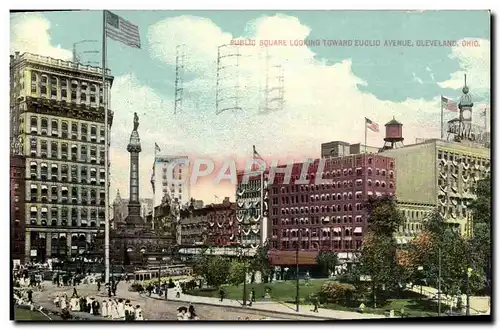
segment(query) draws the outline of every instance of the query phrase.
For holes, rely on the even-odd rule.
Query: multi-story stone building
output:
[[[321,143],[321,158],[336,157],[340,157],[364,153],[377,153],[379,148],[368,146],[366,146],[359,143],[354,144],[350,144],[346,142],[342,141],[330,141],[332,142]]]
[[[173,201],[176,197],[181,204],[182,205],[188,205],[191,199],[190,190],[190,179],[188,157],[186,156],[162,156],[160,155],[156,157],[155,168],[155,173],[157,173],[157,178],[161,176],[161,190],[157,185],[157,190],[163,192],[155,197],[154,205],[160,205],[164,194],[168,193]],[[174,165],[172,176],[174,180],[179,180],[183,182],[170,182],[167,174],[167,170],[170,165]]]
[[[118,190],[116,196],[113,202],[113,217],[112,221],[114,229],[118,223],[123,223],[125,219],[128,215],[128,207],[129,199],[122,199]],[[140,215],[143,219],[147,219],[147,216],[152,213],[153,205],[153,200],[150,198],[141,198],[140,201],[141,208],[140,209]]]
[[[240,231],[238,240],[241,245],[255,247],[265,244],[268,239],[268,232],[269,228],[268,219],[268,181],[269,170],[257,170],[248,174],[248,179],[243,172],[237,174],[236,205],[236,218]]]
[[[393,157],[397,164],[396,175],[398,183],[397,199],[406,203],[421,204],[437,208],[442,216],[449,222],[458,228],[464,235],[469,229],[468,225],[470,218],[470,213],[468,209],[469,202],[475,198],[473,190],[474,184],[480,179],[486,177],[490,171],[490,149],[468,141],[454,142],[435,139],[431,139],[417,144],[409,145],[399,148],[385,151],[381,154]]]
[[[270,216],[269,227],[270,261],[276,265],[295,264],[295,250],[300,249],[300,264],[315,264],[315,257],[320,250],[329,250],[338,252],[340,259],[350,258],[349,252],[353,252],[361,247],[364,233],[367,228],[367,216],[362,204],[371,196],[395,195],[396,187],[395,169],[396,164],[393,158],[376,154],[358,154],[349,156],[325,158],[323,171],[318,173],[319,158],[309,164],[305,163],[294,164],[289,185],[283,182],[284,174],[276,174],[274,182],[269,185],[269,204]],[[331,180],[330,183],[316,184],[315,179],[318,174],[324,179]],[[308,167],[306,177],[300,177],[303,165]],[[297,183],[299,179],[307,181],[307,184]]]
[[[398,200],[397,202],[398,208],[402,213],[404,217],[405,221],[400,227],[395,235],[398,244],[406,244],[418,235],[421,231],[423,227],[424,222],[435,208],[435,206],[431,204],[406,202]]]
[[[63,258],[74,255],[83,250],[100,228],[104,229],[105,221],[105,115],[103,101],[102,69],[94,67],[27,53],[21,54],[17,53],[10,58],[11,86],[11,119],[13,126],[11,134],[13,140],[20,143],[21,153],[26,157],[26,167],[25,196],[26,206],[25,261],[36,260],[42,261],[51,258]],[[106,80],[110,87],[113,80],[113,76],[107,75]],[[110,127],[112,122],[113,112],[108,110]]]
[[[11,256],[15,263],[23,263],[25,256],[25,233],[26,229],[25,214],[25,175],[26,171],[25,166],[25,160],[23,156],[12,154],[10,161],[10,208],[11,230],[11,240],[12,252]]]

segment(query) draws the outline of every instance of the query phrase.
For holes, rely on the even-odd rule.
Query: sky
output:
[[[437,138],[440,134],[440,95],[455,99],[460,97],[465,75],[475,104],[473,118],[480,125],[479,107],[490,102],[490,15],[488,11],[143,11],[114,11],[114,13],[139,26],[142,49],[134,49],[113,40],[107,41],[107,61],[114,77],[110,107],[115,115],[111,132],[111,199],[118,188],[122,197],[128,196],[129,177],[127,144],[133,125],[133,113],[137,112],[140,119],[139,131],[142,147],[140,162],[141,197],[152,197],[150,181],[155,141],[160,146],[162,154],[212,158],[219,164],[226,158],[245,159],[251,157],[253,144],[265,160],[291,158],[298,160],[320,157],[320,143],[337,140],[364,144],[365,116],[381,126],[380,133],[369,132],[367,138],[368,145],[383,146],[383,125],[394,117],[403,123],[404,144],[413,144],[416,138]],[[73,44],[83,40],[97,40],[76,45],[82,60],[100,66],[102,32],[102,11],[76,11],[68,12],[11,13],[10,51],[30,52],[71,61]],[[258,46],[240,46],[239,67],[234,67],[232,57],[224,57],[220,65],[226,67],[220,76],[221,97],[238,95],[240,110],[216,114],[217,46],[230,43],[234,39],[254,40]],[[264,114],[259,113],[267,73],[269,87],[278,86],[275,65],[281,65],[284,89],[284,109]],[[191,187],[192,196],[208,203],[214,201],[214,195],[234,197],[234,187],[228,184],[213,185],[206,181]],[[178,44],[184,55],[184,91],[182,113],[174,114],[176,51]],[[416,46],[425,40],[455,41],[457,46]],[[414,46],[388,46],[386,40],[410,40]],[[333,46],[323,40],[352,40],[352,46]],[[286,39],[287,45],[259,47],[261,41],[273,42]],[[445,113],[446,121],[457,115]],[[354,40],[367,42],[355,47]],[[313,44],[299,46],[304,39]],[[232,100],[221,105],[233,106]]]

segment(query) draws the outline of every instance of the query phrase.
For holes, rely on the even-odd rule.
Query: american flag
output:
[[[455,112],[458,110],[456,102],[446,97],[442,96],[441,97],[441,104],[444,109]]]
[[[111,11],[105,11],[105,32],[106,36],[112,39],[123,43],[131,47],[137,48],[141,48],[139,31],[138,26],[131,23],[119,16],[110,12]]]
[[[150,182],[151,182],[152,186],[153,194],[155,193],[155,163],[154,161],[152,168],[152,174]],[[156,162],[156,159],[155,160]]]
[[[374,132],[379,132],[379,125],[368,118],[365,117],[365,121],[366,125],[367,128]]]
[[[253,145],[253,157],[254,159],[258,159],[263,160],[262,156],[256,151],[255,145]]]
[[[155,152],[161,152],[161,150],[157,143],[155,141]]]
[[[487,110],[491,109],[490,108],[490,106],[486,104],[485,104],[481,106],[481,110],[482,110],[480,114],[481,117],[486,117]]]

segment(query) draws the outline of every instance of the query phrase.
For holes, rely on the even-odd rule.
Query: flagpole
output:
[[[153,202],[152,221],[152,227],[153,231],[154,229],[155,223],[154,225],[155,217],[155,191],[156,191],[155,187],[156,181],[155,174],[155,170],[157,151],[156,144],[155,142],[154,149],[154,153],[153,172],[154,179],[153,186]]]
[[[109,254],[110,238],[109,205],[109,150],[108,146],[109,140],[109,129],[108,120],[107,97],[106,74],[106,36],[105,29],[106,19],[105,10],[103,10],[102,51],[102,72],[103,94],[103,106],[105,114],[105,166],[106,170],[105,183],[105,242],[104,246],[105,260],[105,283],[109,283],[110,271],[110,258]]]
[[[367,120],[365,116],[365,124],[364,126],[365,130],[364,143],[365,141],[364,145],[365,143],[364,150],[366,155],[367,151]]]
[[[443,139],[443,130],[444,122],[443,105],[443,97],[442,94],[440,99],[441,111],[441,119],[440,134],[440,138]]]

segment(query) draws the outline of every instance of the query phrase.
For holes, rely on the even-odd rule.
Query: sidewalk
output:
[[[471,315],[490,315],[489,297],[470,296],[470,307]],[[438,296],[438,290],[435,288],[426,286],[422,286],[422,294],[426,296],[429,299],[433,300],[437,300]],[[443,303],[449,304],[453,301],[454,306],[457,300],[443,294],[442,293],[441,298]],[[411,289],[413,292],[420,293],[420,286],[416,285]],[[462,295],[462,301],[465,305],[466,301],[466,295]]]
[[[319,308],[317,313],[313,312],[314,306],[312,305],[300,305],[298,314],[295,310],[296,306],[292,304],[288,304],[272,301],[258,301],[253,303],[252,306],[242,306],[242,302],[237,300],[225,299],[221,302],[218,298],[198,296],[189,295],[181,293],[180,298],[176,298],[174,290],[169,290],[168,295],[168,300],[180,302],[185,302],[195,304],[202,304],[218,306],[224,306],[272,312],[293,315],[298,315],[321,319],[364,319],[385,318],[385,316],[377,314],[369,314],[320,308]],[[151,298],[164,300],[153,293]]]

